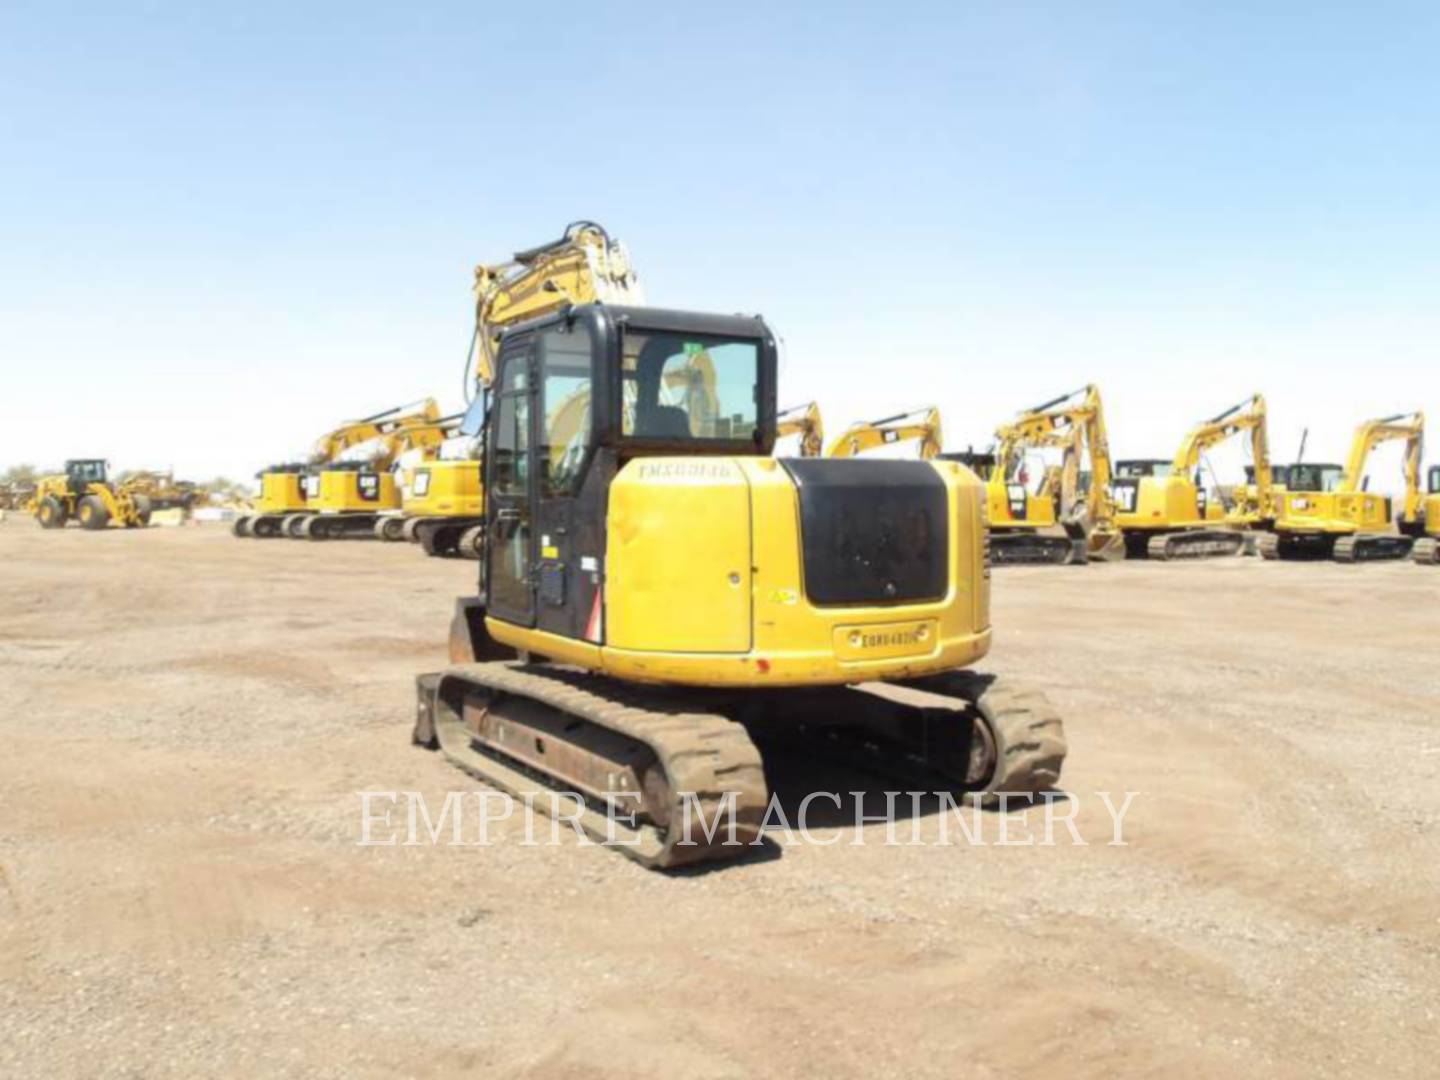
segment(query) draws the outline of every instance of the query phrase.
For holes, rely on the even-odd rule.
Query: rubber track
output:
[[[1239,554],[1245,545],[1244,536],[1237,532],[1218,530],[1197,529],[1159,535],[1149,538],[1147,545],[1147,557],[1161,561],[1185,559],[1232,557]],[[1228,546],[1229,550],[1210,550],[1215,543]]]
[[[458,665],[444,670],[435,682],[432,711],[435,739],[448,759],[475,777],[518,795],[534,788],[522,781],[533,769],[500,761],[473,748],[473,736],[446,703],[458,682],[467,690],[492,690],[529,699],[642,743],[653,752],[668,781],[672,797],[669,817],[675,827],[662,832],[653,825],[642,825],[633,837],[640,842],[613,845],[622,853],[650,868],[663,869],[701,862],[735,859],[748,853],[769,801],[760,755],[744,726],[719,714],[677,709],[674,699],[644,688],[569,669],[547,667],[541,671],[512,661]],[[728,816],[708,841],[694,814],[696,801],[706,823],[713,823],[729,793],[734,793],[735,844],[729,844]],[[604,841],[609,823],[604,813],[593,810],[579,822],[592,839]],[[685,795],[693,794],[691,843],[682,843]],[[417,726],[417,741],[426,742],[423,731]],[[629,830],[617,828],[616,835],[625,835]]]
[[[1388,534],[1358,534],[1345,536],[1336,541],[1332,555],[1335,560],[1346,563],[1401,560],[1411,555],[1413,549],[1406,538],[1392,536]]]
[[[974,700],[978,709],[989,722],[997,743],[997,763],[990,779],[976,796],[983,804],[995,802],[994,793],[1038,793],[1050,790],[1058,784],[1068,747],[1060,715],[1043,693],[1009,680],[996,679],[980,690]]]
[[[1075,543],[1067,537],[1062,537],[1021,533],[992,533],[989,541],[990,561],[992,566],[1017,565],[1065,565],[1073,563],[1082,564],[1085,560],[1076,560],[1074,556]]]

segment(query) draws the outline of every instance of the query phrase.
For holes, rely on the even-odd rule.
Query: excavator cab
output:
[[[626,464],[637,458],[679,454],[654,473],[682,485],[687,476],[700,485],[712,472],[703,459],[769,453],[774,441],[776,348],[764,324],[754,319],[587,306],[507,331],[500,344],[484,454],[488,508],[485,571],[490,612],[498,619],[579,639],[598,614],[600,576],[596,554],[605,547],[605,503],[618,497],[612,486]],[[674,548],[664,554],[677,573],[688,553]],[[567,404],[579,399],[588,406],[577,424]],[[641,516],[629,527],[639,529],[647,524]],[[698,559],[714,552],[696,551],[687,556]]]
[[[1288,466],[1284,471],[1285,486],[1288,491],[1300,492],[1325,493],[1335,492],[1340,486],[1344,471],[1343,466],[1336,464],[1320,464],[1299,463]]]

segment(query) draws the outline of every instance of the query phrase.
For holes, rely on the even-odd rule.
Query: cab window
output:
[[[541,339],[541,382],[543,418],[543,440],[540,450],[543,493],[549,496],[572,494],[577,489],[584,469],[591,432],[592,358],[590,331],[578,323],[574,328],[558,327],[546,332]]]
[[[624,335],[622,379],[622,435],[670,440],[752,440],[758,423],[759,346],[755,341],[685,333],[627,330]]]
[[[529,470],[529,367],[523,354],[515,354],[505,365],[496,404],[496,425],[491,450],[493,461],[492,479],[497,493],[525,494]]]

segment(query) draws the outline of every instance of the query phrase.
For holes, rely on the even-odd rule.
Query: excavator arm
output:
[[[848,428],[830,448],[828,457],[843,458],[857,456],[881,447],[914,440],[919,442],[919,458],[929,461],[940,453],[942,445],[942,427],[939,409],[933,407],[866,422],[859,422]]]
[[[1399,414],[1363,423],[1356,429],[1339,489],[1350,494],[1361,490],[1369,457],[1375,448],[1388,442],[1403,440],[1406,444],[1404,475],[1406,488],[1404,521],[1413,522],[1419,517],[1423,501],[1421,470],[1424,435],[1424,415],[1418,412]]]
[[[1255,480],[1255,511],[1259,518],[1273,520],[1278,510],[1274,491],[1272,467],[1269,454],[1267,409],[1264,397],[1256,393],[1249,400],[1237,404],[1192,429],[1182,441],[1173,461],[1173,469],[1176,474],[1188,476],[1199,467],[1203,455],[1209,450],[1242,433],[1249,433]]]
[[[806,404],[781,411],[777,417],[777,439],[794,435],[800,435],[800,455],[808,458],[819,457],[823,455],[824,433],[823,420],[818,404],[811,402]]]
[[[312,449],[309,459],[311,465],[322,466],[336,460],[347,451],[369,441],[380,439],[388,433],[400,428],[438,421],[439,409],[433,398],[427,398],[413,404],[398,406],[364,418],[343,423],[317,440]]]
[[[581,221],[570,224],[561,239],[517,253],[507,262],[476,266],[475,277],[477,358],[475,376],[480,387],[489,387],[494,375],[494,363],[500,335],[507,326],[566,307],[598,301],[610,303],[638,305],[644,302],[626,247],[595,222]]]
[[[1091,546],[1096,552],[1108,545],[1115,533],[1115,509],[1111,494],[1112,466],[1101,398],[1098,388],[1092,384],[1022,412],[1017,419],[997,430],[997,467],[989,482],[1003,490],[1026,449],[1057,447],[1064,451],[1062,505],[1073,520],[1083,506],[1083,521],[1070,523],[1079,526],[1092,541]],[[1076,505],[1081,453],[1088,448],[1091,461],[1091,480],[1083,504]]]

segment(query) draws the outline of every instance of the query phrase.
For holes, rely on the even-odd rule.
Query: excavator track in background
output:
[[[992,532],[989,539],[990,563],[995,566],[1018,565],[1087,565],[1086,541],[1073,539],[1067,536],[1019,532]]]
[[[1344,536],[1335,541],[1331,556],[1335,561],[1347,563],[1403,560],[1411,555],[1414,539],[1408,536],[1370,533]]]
[[[427,555],[440,557],[480,559],[484,530],[483,518],[463,517],[454,519],[435,518],[418,520],[412,535]]]
[[[1415,542],[1411,552],[1413,561],[1420,564],[1429,565],[1440,565],[1440,540],[1428,537],[1419,539]]]
[[[1236,530],[1212,530],[1185,530],[1161,534],[1149,537],[1146,544],[1146,558],[1159,561],[1234,556],[1239,554],[1247,547],[1244,534]]]
[[[1260,536],[1257,545],[1259,554],[1267,560],[1320,560],[1329,559],[1344,563],[1403,560],[1415,551],[1416,561],[1424,561],[1416,550],[1420,545],[1409,536],[1375,533],[1346,535],[1337,537],[1325,534],[1288,534],[1266,533]]]
[[[418,710],[414,742],[443,752],[449,760],[480,780],[524,799],[545,813],[557,809],[544,792],[575,792],[585,801],[558,809],[598,842],[610,837],[622,853],[653,869],[744,857],[757,837],[770,799],[760,747],[793,741],[807,753],[919,784],[962,792],[982,806],[995,806],[1001,793],[1022,797],[1048,791],[1058,782],[1067,748],[1060,717],[1044,694],[966,670],[907,683],[783,690],[761,695],[706,694],[626,683],[576,669],[506,661],[460,665],[417,680]],[[614,800],[613,824],[606,807]]]

